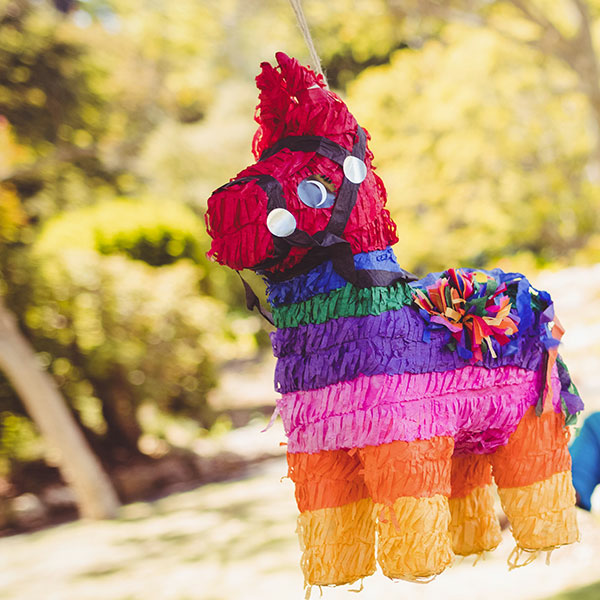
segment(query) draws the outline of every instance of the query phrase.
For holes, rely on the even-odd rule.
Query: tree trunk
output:
[[[107,425],[106,439],[110,439],[113,445],[127,450],[130,454],[142,456],[137,445],[142,432],[136,416],[136,408],[129,389],[127,379],[120,366],[115,366],[103,381],[96,378],[89,378],[97,396],[102,401],[102,413]]]
[[[81,516],[98,519],[115,517],[119,504],[118,498],[110,481],[96,457],[91,451],[81,431],[76,424],[56,386],[54,381],[38,364],[33,349],[18,328],[14,316],[6,309],[0,298],[0,366],[48,443],[55,447],[59,452],[59,468],[64,479],[72,488],[76,495]]]

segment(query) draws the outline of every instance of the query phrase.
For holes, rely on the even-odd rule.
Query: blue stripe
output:
[[[267,291],[268,302],[275,307],[305,301],[316,295],[330,292],[348,285],[345,279],[334,271],[331,261],[327,261],[305,274],[288,281],[268,284]],[[354,262],[357,270],[383,270],[398,273],[401,269],[391,247],[384,249],[354,255]]]

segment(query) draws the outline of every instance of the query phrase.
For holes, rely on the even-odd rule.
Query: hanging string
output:
[[[297,19],[299,27],[303,35],[309,51],[315,72],[322,76],[326,87],[328,88],[328,83],[322,68],[320,59],[313,42],[312,38],[301,4],[301,0],[290,0],[290,3],[293,9]]]

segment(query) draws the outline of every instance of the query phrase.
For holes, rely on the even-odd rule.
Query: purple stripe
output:
[[[353,380],[361,374],[371,376],[381,374],[444,372],[462,368],[471,364],[456,353],[446,349],[444,331],[433,331],[430,343],[423,342],[422,338],[425,325],[418,313],[408,306],[399,310],[385,312],[376,316],[337,318],[320,325],[310,325],[276,330],[271,336],[274,354],[278,358],[275,374],[275,390],[283,393],[321,388],[341,381]],[[519,339],[517,353],[510,354],[500,347],[496,360],[489,354],[484,357],[483,366],[492,369],[502,366],[516,366],[536,372],[541,366],[544,350],[538,336],[524,336]]]
[[[383,444],[398,440],[428,439],[434,436],[452,436],[455,440],[455,453],[488,453],[505,444],[526,410],[537,402],[542,381],[541,374],[512,367],[502,367],[492,370],[481,367],[467,367],[456,371],[441,373],[365,376],[319,390],[286,394],[277,402],[288,438],[288,451],[314,453],[323,450],[333,450]],[[555,410],[560,411],[560,401],[558,380],[555,372],[553,379]]]

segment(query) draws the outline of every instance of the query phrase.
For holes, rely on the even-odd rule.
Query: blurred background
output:
[[[274,406],[269,326],[245,309],[242,286],[232,272],[207,262],[203,215],[209,193],[250,163],[258,65],[279,50],[311,63],[288,0],[0,0],[0,536],[0,599],[155,599],[303,598],[292,486],[285,480],[284,436],[279,422],[262,435]],[[495,266],[527,273],[535,286],[551,290],[567,330],[563,353],[590,412],[600,406],[600,0],[304,0],[303,6],[330,84],[372,136],[371,146],[401,238],[395,250],[403,267],[420,274],[453,266]],[[551,562],[508,574],[505,563],[512,541],[476,570],[461,564],[429,586],[394,585],[379,575],[365,582],[364,599],[397,594],[412,598],[497,597],[542,598],[579,584],[593,584],[560,598],[600,598],[594,559],[600,549],[597,520],[582,513],[584,541]],[[79,515],[114,518],[106,522],[72,521]],[[347,592],[325,590],[327,597],[336,598]]]

